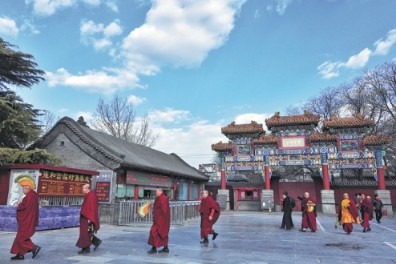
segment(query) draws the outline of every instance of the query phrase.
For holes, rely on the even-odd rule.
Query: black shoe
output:
[[[153,248],[146,252],[149,254],[153,254],[157,253],[157,249],[155,247],[151,247]]]
[[[24,256],[19,254],[18,254],[13,257],[11,257],[11,260],[24,260]]]
[[[89,254],[90,252],[90,248],[88,247],[86,248],[82,248],[81,251],[78,252],[78,254]]]
[[[94,243],[94,247],[93,250],[96,251],[96,250],[100,245],[102,242],[103,241],[99,239]]]
[[[367,228],[367,232],[370,232],[371,230],[371,228]]]
[[[205,239],[199,242],[202,244],[206,244],[209,243],[208,239]]]
[[[165,247],[157,252],[161,253],[169,253],[169,248],[168,247]]]
[[[212,239],[213,240],[215,240],[218,235],[218,233],[214,232]]]
[[[364,228],[363,230],[364,234],[366,232],[366,228]]]
[[[41,247],[36,245],[32,251],[32,258],[35,258],[41,249]]]

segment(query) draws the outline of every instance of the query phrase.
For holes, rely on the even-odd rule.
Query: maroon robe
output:
[[[301,225],[302,229],[310,228],[312,232],[316,232],[317,228],[316,219],[316,207],[315,205],[315,209],[311,212],[308,211],[308,207],[307,205],[309,201],[310,201],[315,204],[316,204],[316,202],[313,198],[309,197],[310,198],[304,198],[301,205],[302,205],[302,223]]]
[[[35,247],[35,245],[30,239],[33,235],[35,233],[35,229],[38,224],[39,216],[39,209],[38,196],[35,191],[31,190],[25,196],[22,201],[18,206],[16,215],[18,227],[16,237],[11,248],[10,253],[24,255]]]
[[[201,215],[201,237],[202,239],[206,239],[208,238],[208,234],[212,234],[214,233],[213,226],[215,224],[219,217],[220,213],[220,207],[218,203],[210,196],[206,196],[208,197],[202,199],[199,211]],[[209,220],[209,216],[212,216],[212,220]]]
[[[95,193],[91,189],[91,191],[87,193],[81,206],[80,215],[80,233],[79,238],[76,244],[77,247],[81,248],[85,248],[90,247],[91,243],[91,237],[88,231],[88,224],[89,226],[88,220],[93,223],[95,231],[96,233],[100,227],[98,211],[98,200]]]
[[[363,216],[363,220],[361,225],[366,229],[371,227],[369,221],[372,220],[373,216],[373,206],[369,199],[366,198],[362,201],[361,205],[361,209]]]
[[[165,194],[162,194],[156,198],[154,202],[153,211],[153,224],[151,228],[149,237],[148,244],[154,247],[168,246],[168,236],[170,228],[170,213],[169,202]]]

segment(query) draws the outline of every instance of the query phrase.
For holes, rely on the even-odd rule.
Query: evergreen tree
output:
[[[0,38],[0,91],[6,91],[10,89],[10,86],[20,86],[29,88],[33,85],[44,79],[42,76],[46,73],[41,70],[36,68],[37,64],[34,60],[33,56],[29,54],[14,50],[15,46],[7,42]]]

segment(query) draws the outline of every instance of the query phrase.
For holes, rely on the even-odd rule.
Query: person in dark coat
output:
[[[373,205],[375,213],[375,215],[377,223],[381,223],[382,214],[383,204],[379,195],[377,194],[374,195]]]
[[[90,253],[90,247],[92,243],[94,246],[94,250],[96,250],[102,242],[101,240],[94,235],[99,229],[100,227],[98,211],[98,200],[95,193],[91,189],[90,184],[86,184],[81,188],[85,196],[84,200],[81,206],[80,215],[80,231],[78,240],[76,244],[77,247],[81,248],[81,251],[78,252],[78,254],[86,254]]]
[[[220,213],[220,207],[218,203],[209,195],[207,190],[204,190],[202,194],[202,198],[200,207],[199,211],[201,216],[201,239],[204,239],[200,242],[206,244],[209,242],[208,237],[209,234],[213,234],[212,239],[213,240],[215,240],[218,235],[219,234],[214,231],[213,226],[215,224],[219,217]]]
[[[20,184],[25,195],[21,202],[18,203],[16,216],[17,220],[18,227],[16,236],[10,251],[11,254],[17,254],[10,259],[12,260],[23,260],[25,253],[32,252],[34,259],[42,247],[34,244],[31,239],[35,232],[36,227],[39,221],[39,209],[38,194],[34,191],[35,187],[35,183],[33,178],[28,175],[21,175],[16,178],[16,182]]]
[[[154,202],[153,211],[153,224],[150,230],[150,235],[147,243],[153,247],[146,253],[151,254],[157,253],[157,248],[163,246],[163,249],[160,250],[159,253],[169,253],[168,242],[168,238],[170,227],[170,211],[169,202],[167,196],[163,192],[163,188],[156,188],[156,198]]]
[[[292,219],[292,210],[293,212],[292,199],[288,196],[288,192],[286,191],[284,191],[282,197],[283,195],[282,206],[283,216],[281,225],[281,229],[284,229],[289,230],[292,228],[294,228],[294,225]]]

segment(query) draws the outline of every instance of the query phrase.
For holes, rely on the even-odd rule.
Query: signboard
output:
[[[109,182],[97,182],[96,185],[95,191],[99,202],[110,202],[110,197],[111,183]]]
[[[37,193],[43,196],[62,196],[66,197],[73,196],[84,196],[82,189],[83,185],[91,183],[91,176],[76,173],[62,172],[50,171],[46,170],[42,170],[39,182]]]
[[[108,203],[112,202],[111,201],[111,193],[112,187],[113,171],[109,170],[99,170],[99,174],[96,178],[96,181],[95,192],[99,202]]]
[[[216,199],[221,209],[222,210],[226,210],[227,206],[227,195],[223,194],[217,194],[217,195]]]
[[[9,185],[9,191],[8,195],[7,204],[8,205],[16,206],[18,202],[22,200],[24,196],[22,189],[18,183],[15,183],[15,179],[20,175],[25,174],[29,175],[35,179],[36,188],[38,185],[39,173],[39,169],[29,170],[25,170],[13,169],[11,171]]]
[[[280,140],[280,148],[302,148],[306,147],[305,138],[306,137],[301,136],[299,137],[281,137]]]
[[[128,170],[127,173],[126,180],[126,184],[141,185],[143,186],[168,187],[168,188],[172,187],[172,182],[171,178],[165,176],[140,172],[132,171]]]

